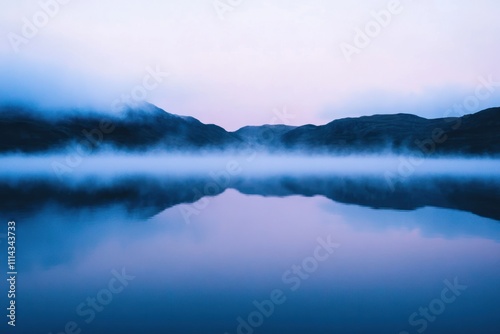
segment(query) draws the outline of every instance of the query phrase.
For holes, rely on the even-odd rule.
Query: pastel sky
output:
[[[344,43],[353,44],[357,28],[375,27],[373,12],[388,11],[391,1],[367,0],[334,1],[329,0],[71,0],[57,8],[49,6],[55,14],[46,22],[40,13],[42,5],[56,0],[2,0],[0,19],[0,103],[34,103],[48,110],[63,108],[99,108],[111,111],[114,101],[143,83],[148,68],[157,68],[170,74],[154,89],[148,90],[146,100],[172,113],[193,116],[206,123],[215,123],[232,130],[248,124],[274,123],[276,110],[288,110],[290,124],[324,124],[336,118],[384,113],[406,112],[428,117],[441,117],[456,103],[462,104],[480,84],[479,76],[500,82],[500,46],[498,42],[500,3],[496,0],[400,0],[397,14],[391,14],[388,24],[373,33],[369,45],[360,49],[348,62],[340,47]],[[23,36],[24,18],[33,23],[37,20],[41,27],[14,50],[11,36]],[[500,83],[490,97],[480,101],[478,109],[500,105]],[[216,10],[214,3],[225,4],[227,11]]]

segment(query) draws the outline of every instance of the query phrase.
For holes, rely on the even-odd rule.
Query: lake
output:
[[[403,166],[402,158],[295,158],[244,157],[211,159],[206,157],[133,157],[89,158],[66,173],[57,173],[53,162],[64,161],[64,157],[13,157],[3,158],[0,168],[0,217],[4,225],[0,233],[7,233],[7,221],[16,221],[16,328],[12,333],[341,333],[497,333],[500,326],[500,164],[497,160],[472,160],[444,159]],[[2,305],[8,308],[6,284]],[[1,241],[6,254],[7,241],[4,234]]]

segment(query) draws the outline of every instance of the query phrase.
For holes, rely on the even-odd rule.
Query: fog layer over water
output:
[[[281,174],[301,175],[305,174],[354,175],[389,175],[400,177],[415,175],[480,176],[500,176],[500,159],[486,158],[442,158],[426,159],[414,156],[396,156],[392,155],[378,156],[373,155],[340,157],[297,155],[266,155],[255,151],[247,154],[229,155],[202,154],[198,155],[181,154],[171,155],[164,154],[122,155],[111,154],[87,156],[69,155],[8,155],[0,157],[0,175],[22,176],[35,174],[60,177],[75,177],[92,174],[106,177],[114,175],[133,173],[167,174],[182,175],[215,173],[226,170],[233,175],[263,176]]]

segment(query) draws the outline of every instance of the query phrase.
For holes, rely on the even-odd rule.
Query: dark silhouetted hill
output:
[[[500,153],[500,108],[492,108],[461,117],[427,119],[409,114],[379,115],[340,119],[321,126],[307,125],[297,127],[280,125],[247,126],[231,133],[216,125],[204,124],[192,117],[184,117],[168,113],[150,104],[145,103],[140,106],[128,109],[120,114],[78,113],[67,112],[60,116],[47,117],[36,111],[13,107],[0,107],[0,152],[20,152],[31,153],[62,149],[77,143],[93,143],[93,149],[111,148],[126,151],[145,151],[155,149],[170,151],[202,150],[237,150],[248,147],[252,147],[273,152],[278,150],[317,153],[351,154],[356,153],[380,153],[384,152],[465,155],[494,155]]]

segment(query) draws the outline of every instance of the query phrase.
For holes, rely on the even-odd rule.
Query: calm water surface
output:
[[[235,178],[204,196],[208,178],[148,175],[129,175],[125,178],[103,181],[93,177],[74,184],[33,178],[1,181],[2,221],[15,219],[17,223],[17,256],[18,268],[16,329],[8,333],[376,333],[497,333],[500,328],[500,252],[499,177],[468,178],[416,178],[389,189],[382,181],[364,177],[280,176]]]

